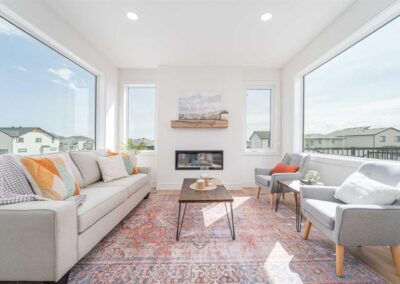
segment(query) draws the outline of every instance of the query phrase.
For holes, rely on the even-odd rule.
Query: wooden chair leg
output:
[[[304,234],[303,238],[304,240],[308,240],[308,238],[312,225],[312,223],[311,222],[307,220],[306,223]]]
[[[285,197],[285,193],[282,193],[282,198],[284,201]]]
[[[344,255],[344,246],[336,244],[336,275],[339,277],[343,277],[344,275],[343,271]]]
[[[393,263],[395,267],[396,273],[396,274],[400,276],[400,245],[393,245],[395,246],[390,246],[390,248],[392,256]]]
[[[261,187],[258,187],[257,199],[259,199],[260,193],[261,191]]]
[[[274,194],[272,193],[270,193],[269,198],[270,204],[270,208],[273,209],[274,207]]]

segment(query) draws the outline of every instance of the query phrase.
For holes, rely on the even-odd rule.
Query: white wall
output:
[[[220,177],[229,188],[238,188],[244,185],[254,185],[254,178],[253,173],[255,167],[269,167],[275,165],[280,160],[280,153],[279,149],[280,137],[279,127],[277,127],[275,134],[278,138],[277,152],[269,155],[256,155],[244,154],[243,117],[245,108],[244,104],[245,98],[244,86],[246,82],[256,82],[275,83],[277,86],[275,96],[277,107],[275,115],[279,118],[279,90],[280,76],[278,70],[251,69],[245,69],[238,67],[195,67],[163,66],[156,70],[120,70],[120,109],[121,113],[120,134],[121,140],[125,138],[125,128],[123,123],[125,107],[123,102],[124,94],[124,85],[129,84],[155,84],[157,96],[157,119],[156,142],[157,148],[155,153],[144,153],[139,156],[139,164],[151,166],[153,174],[153,182],[156,183],[158,189],[179,189],[184,177],[195,177],[199,176],[199,171],[175,171],[175,150],[224,150],[224,171],[210,171],[210,175]],[[170,121],[178,118],[178,97],[196,94],[198,92],[213,92],[221,94],[223,107],[229,110],[229,127],[225,129],[174,129],[170,127]]]
[[[106,57],[102,54],[76,31],[64,22],[61,19],[57,14],[41,1],[21,0],[17,1],[11,0],[0,0],[0,15],[5,18],[16,24],[73,60],[97,75],[98,75],[98,95],[97,100],[98,104],[97,117],[97,143],[99,148],[108,147],[114,149],[116,145],[117,134],[118,86],[118,70],[108,61]]]
[[[341,15],[306,47],[285,65],[282,72],[282,152],[301,151],[302,127],[302,76],[357,41],[395,16],[399,12],[398,5],[399,1],[391,0],[359,0]],[[360,163],[365,160],[359,159],[339,158],[333,157],[314,157],[310,167],[319,171],[322,177],[327,184],[339,184],[352,172],[356,170]]]

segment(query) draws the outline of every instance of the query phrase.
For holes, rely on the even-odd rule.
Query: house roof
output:
[[[154,140],[152,140],[145,138],[136,138],[138,139],[133,139],[134,146],[135,145],[137,145],[141,143],[142,142],[146,143],[145,144],[145,146],[154,146]]]
[[[0,127],[0,131],[11,137],[19,137],[25,134],[30,132],[37,131],[47,134],[50,136],[55,138],[56,137],[55,135],[44,130],[39,127]]]
[[[256,135],[261,139],[270,139],[270,131],[254,131],[250,137],[251,140],[253,136]]]
[[[367,126],[363,127],[347,128],[343,129],[334,131],[325,135],[323,134],[308,134],[304,136],[308,139],[342,139],[346,137],[353,136],[373,136],[378,134],[389,129],[392,129],[399,132],[400,134],[400,130],[397,129],[392,127],[382,128],[370,128],[370,126]]]
[[[343,137],[348,136],[365,136],[376,135],[388,129],[393,129],[397,131],[400,131],[396,129],[391,127],[383,128],[370,128],[370,126],[366,126],[364,127],[347,128],[345,129],[339,130],[329,133],[327,136]]]

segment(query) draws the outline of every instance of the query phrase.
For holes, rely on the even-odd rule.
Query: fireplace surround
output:
[[[223,170],[223,150],[176,150],[175,153],[175,170],[199,170],[203,167],[208,167],[209,170]]]

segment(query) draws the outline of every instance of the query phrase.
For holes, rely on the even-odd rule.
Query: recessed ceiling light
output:
[[[261,21],[267,21],[271,19],[272,18],[272,14],[270,13],[264,13],[261,17]]]
[[[128,19],[135,21],[139,19],[137,18],[139,18],[137,14],[133,12],[128,12],[126,15]]]

